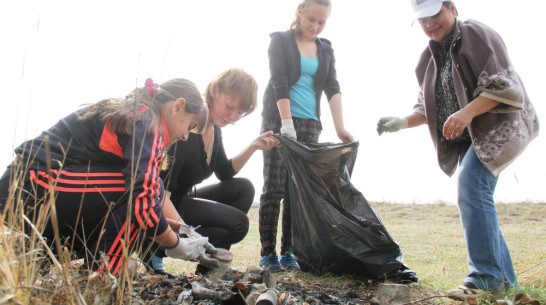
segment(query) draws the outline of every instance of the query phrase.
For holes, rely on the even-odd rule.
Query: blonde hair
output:
[[[331,9],[331,1],[329,0],[305,0],[299,4],[296,10],[295,17],[290,26],[290,30],[294,30],[296,34],[296,35],[300,35],[302,32],[301,33],[300,22],[300,12],[304,10],[310,3],[315,3],[321,5],[323,5]]]
[[[133,126],[133,122],[140,119],[142,115],[140,109],[147,107],[152,111],[150,121],[148,127],[150,131],[161,122],[161,104],[181,98],[186,100],[185,112],[194,115],[197,122],[196,126],[192,131],[198,133],[202,133],[205,127],[208,116],[208,110],[196,85],[189,80],[181,78],[176,78],[162,83],[153,93],[149,93],[145,87],[137,88],[131,91],[124,99],[120,98],[110,99],[103,100],[88,107],[81,115],[81,119],[87,119],[95,115],[99,115],[104,120],[109,120],[109,126],[115,133],[132,135]]]
[[[232,68],[223,72],[207,85],[204,95],[206,104],[210,108],[214,100],[213,95],[216,94],[224,94],[231,97],[236,97],[240,98],[240,107],[246,110],[244,114],[245,116],[251,113],[255,110],[257,102],[257,83],[253,76],[241,69],[236,68]]]

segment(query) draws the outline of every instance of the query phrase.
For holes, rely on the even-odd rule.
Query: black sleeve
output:
[[[324,49],[324,53],[327,58],[327,68],[328,66],[324,90],[329,102],[334,94],[340,93],[340,85],[337,79],[337,73],[335,65],[336,60],[332,46],[330,41],[325,39],[321,39],[321,44]]]
[[[271,81],[272,83],[276,101],[285,98],[289,99],[290,95],[289,94],[290,89],[289,82],[289,73],[287,47],[281,33],[274,33],[270,35],[271,39],[268,51],[269,65]]]
[[[224,147],[222,138],[221,129],[216,126],[215,135],[215,143],[217,143],[215,149],[217,149],[215,156],[215,162],[216,164],[214,170],[216,177],[221,181],[223,181],[232,178],[236,173],[233,168],[231,159],[227,158]]]

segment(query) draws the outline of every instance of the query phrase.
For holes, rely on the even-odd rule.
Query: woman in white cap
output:
[[[457,19],[458,12],[453,2],[439,0],[411,0],[418,21],[424,32],[431,39],[417,63],[416,72],[420,90],[413,113],[403,118],[385,117],[380,119],[377,126],[378,133],[399,131],[400,129],[427,124],[436,149],[440,167],[449,176],[453,175],[459,164],[460,170],[458,180],[458,205],[469,256],[470,272],[462,285],[448,292],[449,297],[463,299],[470,295],[480,297],[486,292],[501,293],[506,289],[518,287],[509,251],[499,226],[493,196],[499,173],[524,151],[529,142],[538,135],[539,126],[536,114],[519,77],[512,66],[503,41],[497,33],[486,25],[473,20],[461,21]]]

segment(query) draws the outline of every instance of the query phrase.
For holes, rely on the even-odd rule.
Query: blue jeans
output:
[[[472,283],[484,290],[496,292],[513,287],[518,288],[516,277],[509,250],[499,226],[496,209],[493,197],[498,177],[493,175],[481,162],[476,154],[472,144],[461,161],[458,182],[458,203],[462,225],[467,246],[470,271],[465,281]]]

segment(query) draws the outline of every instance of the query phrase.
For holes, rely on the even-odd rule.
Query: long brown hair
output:
[[[88,107],[81,115],[81,119],[87,119],[98,114],[104,120],[109,120],[109,126],[115,133],[132,135],[133,122],[140,119],[142,114],[140,110],[144,107],[150,108],[151,114],[150,123],[148,127],[150,131],[161,122],[161,104],[181,98],[186,100],[185,112],[192,114],[196,117],[197,125],[192,131],[197,133],[201,133],[206,125],[208,114],[208,109],[204,103],[200,93],[196,85],[189,80],[181,78],[175,78],[167,81],[158,86],[156,90],[151,93],[147,91],[145,87],[137,88],[133,90],[124,98],[116,98],[103,100]]]

